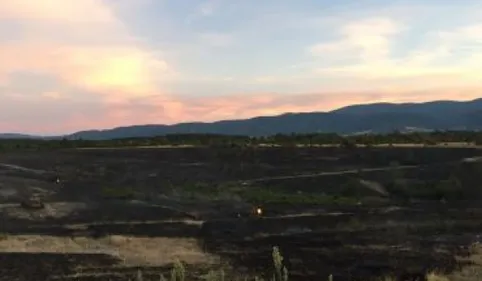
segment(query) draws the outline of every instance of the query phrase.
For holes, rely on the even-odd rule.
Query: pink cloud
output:
[[[161,86],[161,80],[172,73],[167,63],[144,51],[134,46],[87,46],[81,47],[49,43],[43,44],[26,40],[20,43],[3,44],[0,48],[0,78],[7,83],[9,74],[25,71],[50,75],[70,85],[107,95],[117,92],[121,89],[126,98],[149,95],[153,92],[158,91]]]
[[[148,95],[163,90],[163,81],[173,77],[174,73],[171,66],[159,55],[159,50],[151,50],[139,40],[131,35],[128,29],[116,16],[114,7],[101,0],[47,0],[43,1],[29,0],[17,0],[0,5],[0,19],[21,22],[22,30],[19,35],[21,39],[0,43],[0,83],[8,84],[10,75],[20,72],[31,72],[49,75],[69,86],[100,94],[106,99],[126,99]]]

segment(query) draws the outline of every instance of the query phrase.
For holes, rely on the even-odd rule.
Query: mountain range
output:
[[[139,137],[149,137],[168,134],[185,133],[209,133],[216,134],[260,136],[278,134],[327,132],[342,134],[354,134],[362,132],[381,133],[396,131],[461,130],[482,130],[482,98],[469,101],[450,101],[446,100],[421,103],[378,103],[353,105],[326,112],[294,113],[287,113],[275,116],[263,116],[239,120],[226,120],[209,123],[197,122],[168,125],[135,125],[103,130],[93,130],[81,131],[68,135],[48,138],[58,138],[96,140]],[[43,137],[21,134],[0,134],[0,138],[41,138]]]

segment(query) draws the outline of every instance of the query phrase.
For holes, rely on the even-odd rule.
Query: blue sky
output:
[[[0,131],[51,134],[72,132],[77,130],[147,123],[172,123],[188,121],[208,121],[303,111],[325,111],[353,103],[423,101],[441,99],[467,100],[481,96],[482,50],[482,2],[466,0],[452,1],[395,1],[341,0],[335,1],[313,0],[206,0],[2,0],[0,15]]]

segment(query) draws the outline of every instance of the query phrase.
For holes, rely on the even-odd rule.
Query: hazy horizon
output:
[[[420,1],[342,0],[338,1],[302,0],[231,1],[223,0],[194,1],[144,0],[4,0],[0,6],[0,99],[0,132],[48,135],[66,134],[81,130],[102,129],[138,124],[168,124],[196,121],[207,122],[295,112],[327,111],[348,105],[381,102],[422,102],[436,100],[471,100],[482,96],[482,43],[482,2],[474,0],[448,1]]]
[[[233,118],[213,120],[209,121],[187,120],[182,122],[168,123],[150,123],[128,124],[122,124],[114,127],[96,128],[82,128],[78,130],[69,132],[54,133],[46,134],[39,133],[13,132],[0,132],[0,135],[6,135],[10,134],[15,135],[24,135],[38,137],[52,137],[65,136],[80,132],[86,131],[97,130],[108,130],[123,127],[150,125],[173,125],[185,123],[197,123],[202,122],[207,123],[211,123],[219,121],[223,121],[244,120],[258,117],[277,116],[290,113],[310,113],[325,112],[329,112],[344,108],[348,106],[357,105],[364,105],[375,104],[373,103],[358,103],[356,104],[350,104],[343,106],[324,111],[312,111],[282,112],[277,114],[249,116],[244,118]],[[481,98],[462,100],[431,100],[426,102],[441,102],[445,101],[456,102],[468,102],[479,99],[482,99],[482,96]],[[409,104],[413,102],[408,101],[406,102],[386,102],[392,104]],[[417,104],[424,103],[425,102],[420,102]]]

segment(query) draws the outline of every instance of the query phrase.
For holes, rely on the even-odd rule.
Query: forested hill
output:
[[[438,101],[418,104],[414,103],[396,104],[383,103],[349,106],[329,112],[295,113],[289,113],[276,116],[260,117],[242,120],[228,120],[209,123],[186,123],[171,125],[146,125],[123,127],[107,130],[77,132],[69,137],[88,139],[105,139],[131,137],[146,137],[158,135],[192,133],[204,133],[238,135],[258,136],[278,134],[327,132],[342,134],[349,134],[368,131],[376,133],[383,133],[397,130],[401,131],[448,130],[482,130],[482,98],[468,102],[444,101]]]
[[[383,133],[395,131],[421,131],[444,130],[482,130],[482,98],[465,102],[453,101],[436,101],[424,103],[405,103],[401,104],[381,103],[349,106],[328,112],[296,113],[288,113],[276,116],[266,116],[240,120],[227,120],[210,123],[184,123],[172,125],[140,125],[114,128],[114,129],[82,131],[66,136],[70,139],[86,139],[97,140],[121,138],[150,137],[159,135],[192,133],[199,134],[214,134],[260,136],[279,134],[302,133],[323,133],[354,134],[362,132]]]

